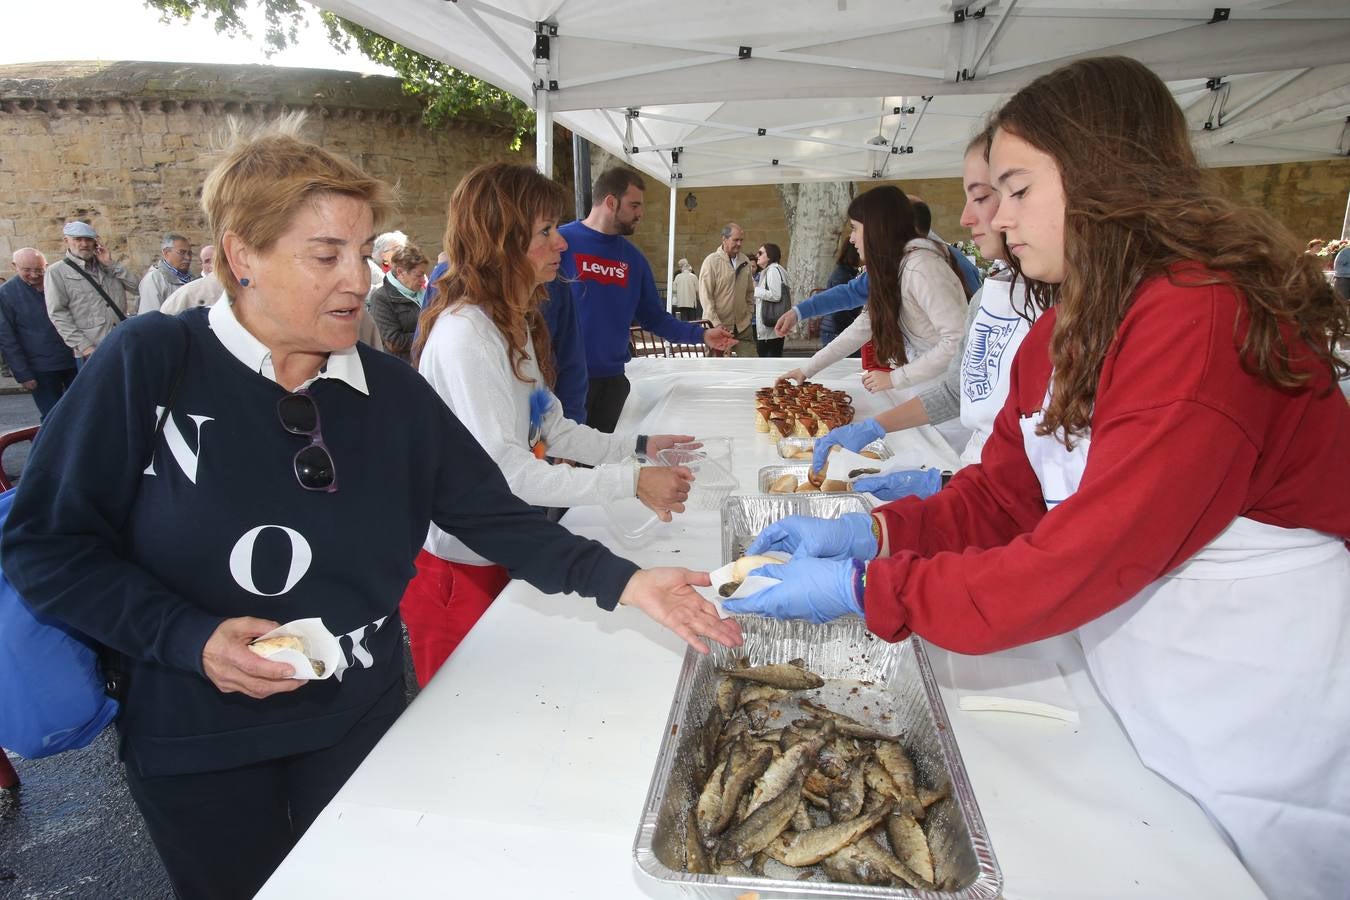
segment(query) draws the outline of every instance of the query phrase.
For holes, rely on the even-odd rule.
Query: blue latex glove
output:
[[[869,444],[884,437],[885,432],[881,425],[872,417],[833,429],[815,442],[812,466],[813,471],[823,471],[828,459],[830,448],[836,444],[853,451],[860,451]]]
[[[899,470],[881,475],[857,478],[853,482],[854,491],[868,492],[885,502],[908,496],[915,496],[921,499],[928,497],[940,491],[942,474],[940,470],[931,468],[919,470]]]
[[[782,565],[762,566],[749,574],[781,579],[779,583],[747,597],[722,601],[723,608],[730,613],[752,613],[779,619],[802,619],[815,623],[823,623],[847,614],[862,615],[861,580],[863,564],[855,560],[841,560],[801,558]]]
[[[787,517],[766,527],[747,549],[746,555],[756,555],[772,550],[784,551],[792,554],[794,559],[803,557],[870,560],[877,556],[877,541],[872,528],[872,516],[865,513],[849,513],[835,519],[796,515]]]

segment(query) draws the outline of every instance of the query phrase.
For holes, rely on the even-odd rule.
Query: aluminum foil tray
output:
[[[687,650],[634,846],[634,857],[640,869],[654,879],[679,886],[687,895],[722,900],[753,892],[772,898],[850,897],[867,898],[957,898],[969,900],[999,897],[1003,879],[920,639],[914,637],[893,645],[871,635],[860,618],[850,617],[822,625],[738,616],[746,636],[745,647],[733,651],[715,644],[707,657]],[[938,881],[952,889],[930,893],[906,888],[851,885],[824,880],[822,873],[807,881],[747,876],[697,875],[684,871],[684,830],[702,773],[694,772],[697,746],[715,699],[716,667],[729,665],[742,654],[754,665],[785,662],[798,657],[824,678],[868,681],[891,705],[883,731],[901,732],[922,783],[932,786],[949,779],[952,794],[929,809],[924,823],[937,865]],[[840,710],[868,722],[867,716],[844,705]]]
[[[791,515],[808,515],[833,518],[852,512],[867,512],[871,507],[864,495],[849,493],[821,493],[804,494],[734,495],[722,506],[722,558],[724,562],[731,562],[743,555],[748,546],[765,526]]]
[[[786,459],[801,459],[805,462],[810,463],[810,457],[796,457],[794,453],[813,450],[816,438],[791,436],[777,439],[776,445],[780,457]],[[876,440],[861,449],[875,452],[881,460],[894,456],[894,451],[882,440]]]

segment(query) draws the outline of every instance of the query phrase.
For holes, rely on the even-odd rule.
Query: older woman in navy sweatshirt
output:
[[[2,538],[6,573],[34,608],[68,623],[127,658],[129,679],[119,727],[128,783],[180,897],[251,897],[404,707],[399,601],[431,522],[545,592],[578,592],[603,606],[634,605],[703,650],[700,634],[734,646],[741,634],[690,587],[708,576],[681,569],[643,570],[550,522],[512,495],[499,470],[425,381],[405,363],[356,343],[372,239],[391,206],[385,186],[356,167],[282,130],[236,143],[206,181],[202,199],[218,250],[217,273],[230,300],[174,317],[139,317],[114,332],[43,427]],[[285,621],[319,616],[346,654],[341,680],[295,681],[291,666],[254,655],[248,643]],[[165,405],[171,408],[161,434],[155,424]]]

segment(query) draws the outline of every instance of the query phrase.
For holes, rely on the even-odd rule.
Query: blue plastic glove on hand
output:
[[[826,465],[831,446],[838,445],[853,451],[860,451],[869,444],[884,437],[885,432],[881,425],[872,417],[833,429],[815,441],[812,466],[813,471],[822,471]]]
[[[870,513],[849,513],[835,519],[796,515],[787,517],[766,527],[747,549],[746,555],[755,555],[774,550],[789,552],[795,559],[806,557],[833,559],[850,559],[869,560],[876,557],[878,550]]]
[[[727,612],[757,614],[779,619],[802,619],[815,623],[823,623],[847,614],[863,615],[860,576],[863,564],[855,560],[842,560],[801,558],[782,565],[762,566],[749,574],[781,579],[779,583],[747,597],[723,601],[722,606]]]
[[[931,468],[919,470],[899,470],[881,475],[858,478],[853,483],[853,490],[871,493],[882,501],[890,501],[909,496],[915,496],[921,499],[926,498],[938,492],[942,484],[942,474],[940,470]]]

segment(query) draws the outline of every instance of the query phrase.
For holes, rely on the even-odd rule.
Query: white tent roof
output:
[[[431,0],[318,0],[318,5],[498,86],[666,183],[686,187],[732,184],[958,175],[964,144],[995,104],[1028,81],[1075,57],[1111,54],[1134,56],[1168,81],[1197,131],[1196,145],[1210,164],[1242,164],[1334,157],[1350,154],[1350,5],[1343,0],[1242,1],[1226,9],[1193,0],[993,0],[969,3],[932,0],[779,0],[769,3],[647,0]]]

